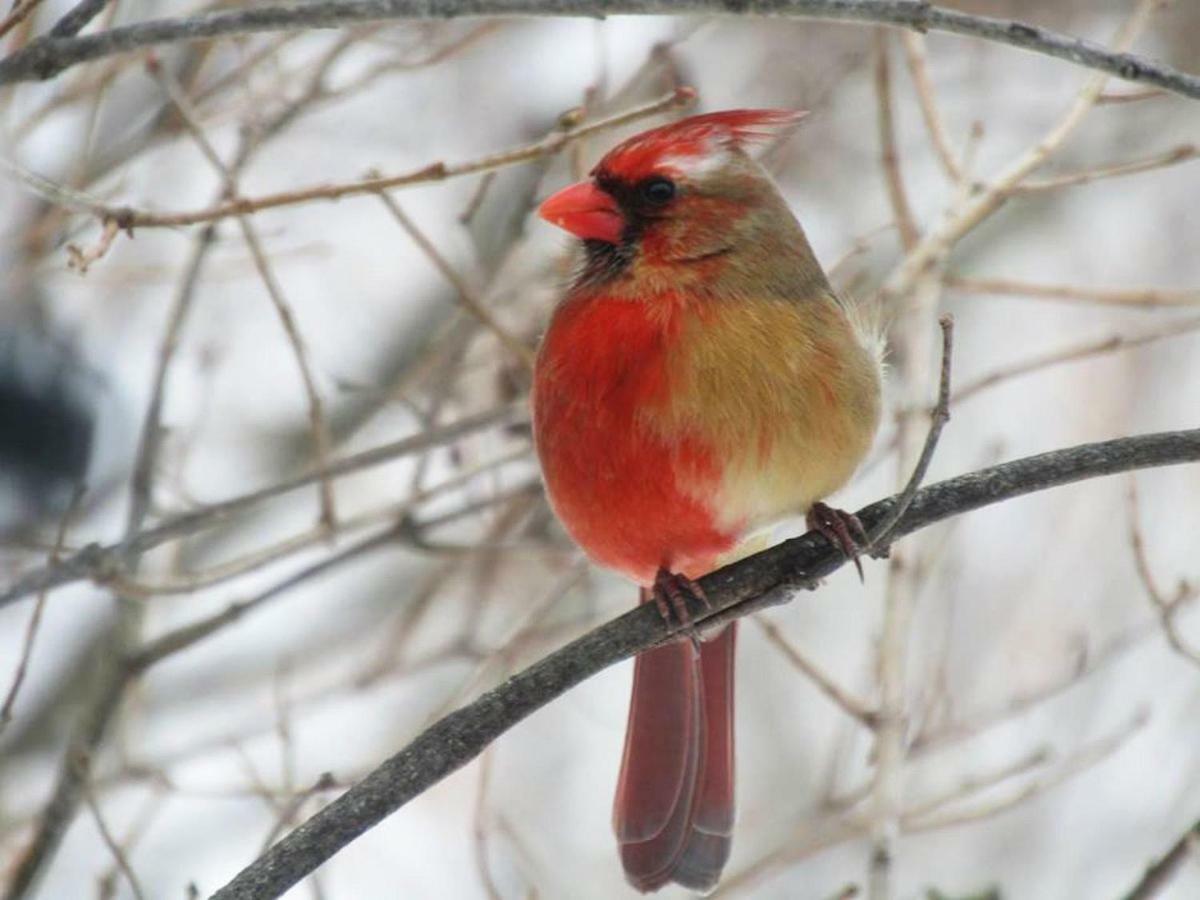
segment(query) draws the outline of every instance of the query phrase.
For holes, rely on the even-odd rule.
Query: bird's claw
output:
[[[869,542],[869,538],[864,527],[858,517],[852,513],[817,502],[812,505],[807,514],[806,521],[808,528],[818,532],[853,562],[861,581],[865,581],[860,555],[861,551]]]
[[[661,568],[657,572],[651,594],[653,600],[662,619],[669,625],[675,620],[686,630],[694,644],[698,645],[699,641],[689,603],[697,603],[706,609],[711,608],[711,604],[702,587],[696,582],[683,575]]]

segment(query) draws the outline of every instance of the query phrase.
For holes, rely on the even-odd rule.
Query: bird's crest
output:
[[[613,149],[598,163],[593,172],[628,181],[637,181],[672,165],[684,168],[750,145],[768,140],[806,115],[803,111],[779,109],[741,109],[697,115],[638,134]]]

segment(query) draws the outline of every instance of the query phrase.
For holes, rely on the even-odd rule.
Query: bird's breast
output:
[[[679,388],[672,368],[673,350],[681,332],[682,302],[669,297],[655,305],[615,298],[570,299],[557,310],[540,350],[533,394],[535,440],[551,504],[573,538],[598,562],[648,584],[659,566],[699,576],[735,543],[739,531],[729,523],[716,524],[717,514],[709,501],[721,483],[722,462],[702,436],[685,428],[665,430],[661,426]]]
[[[808,301],[703,299],[668,294],[651,302],[595,297],[569,299],[556,313],[540,351],[534,391],[535,437],[551,502],[570,533],[594,559],[646,583],[659,566],[700,575],[731,552],[745,531],[791,513],[799,513],[846,482],[869,446],[879,415],[879,366],[862,345],[836,301],[822,297]]]

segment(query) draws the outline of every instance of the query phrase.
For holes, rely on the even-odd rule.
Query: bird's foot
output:
[[[657,572],[651,592],[651,596],[662,619],[669,625],[675,620],[686,630],[694,644],[698,644],[699,639],[694,627],[694,622],[689,603],[698,604],[705,608],[711,608],[711,603],[699,584],[683,575],[661,568]]]
[[[865,580],[860,558],[861,551],[869,541],[866,531],[858,517],[852,513],[817,502],[812,505],[806,516],[806,522],[809,529],[817,531],[854,563],[861,582]]]

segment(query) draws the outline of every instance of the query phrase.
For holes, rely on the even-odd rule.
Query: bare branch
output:
[[[0,735],[11,720],[14,706],[24,680],[44,611],[46,600],[46,591],[39,594],[25,632],[20,657],[10,687],[0,708]],[[71,519],[75,512],[82,497],[82,491],[77,491],[61,520],[53,548],[50,553],[50,564],[54,565],[60,559]]]
[[[1062,760],[1056,768],[1005,796],[963,809],[949,810],[937,815],[923,814],[905,823],[907,831],[926,831],[952,827],[989,818],[1011,809],[1060,785],[1102,762],[1123,747],[1148,721],[1146,710],[1140,710],[1119,730],[1082,746]]]
[[[944,426],[950,417],[951,366],[953,347],[953,317],[947,314],[939,318],[943,338],[938,397],[931,415],[931,424],[918,460],[892,514],[880,524],[871,536],[866,552],[870,554],[876,554],[886,549],[893,527],[903,516],[925,477]]]
[[[927,70],[924,38],[920,33],[907,32],[902,36],[906,60],[917,94],[919,106],[935,152],[948,178],[956,184],[964,179],[963,167],[950,145],[938,107],[932,83]]]
[[[1130,479],[1128,498],[1130,525],[1130,540],[1137,574],[1150,601],[1158,613],[1161,626],[1170,647],[1185,660],[1200,668],[1200,651],[1190,645],[1180,633],[1176,621],[1176,616],[1182,608],[1200,592],[1200,588],[1182,581],[1173,597],[1168,597],[1159,587],[1152,571],[1146,550],[1145,541],[1141,527],[1136,481]]]
[[[369,828],[472,759],[509,728],[572,687],[606,667],[676,635],[681,626],[665,623],[651,605],[643,605],[574,641],[434,724],[406,747],[278,843],[214,895],[219,900],[277,897]],[[1200,460],[1200,429],[1125,438],[1042,454],[945,481],[921,490],[895,531],[900,536],[960,513],[1050,487],[1123,471]],[[819,535],[812,533],[782,543],[700,579],[713,609],[693,611],[697,621],[703,624],[725,614],[742,615],[780,601],[788,586],[812,582],[839,568],[846,560]],[[858,512],[867,528],[876,526],[897,503],[893,497]]]
[[[20,182],[48,201],[117,222],[121,229],[153,227],[175,227],[216,221],[221,219],[322,200],[330,201],[349,196],[374,194],[393,189],[485,172],[525,162],[556,153],[574,141],[593,133],[615,127],[671,109],[685,107],[695,100],[695,92],[689,88],[679,88],[658,100],[570,130],[556,132],[539,141],[510,150],[459,163],[436,162],[406,173],[369,177],[346,183],[315,185],[257,197],[233,197],[202,209],[184,212],[162,213],[125,206],[108,205],[82,193],[54,183],[45,177],[23,169],[11,161],[0,159],[0,166]]]
[[[173,516],[120,542],[108,545],[91,544],[57,563],[27,572],[15,581],[0,597],[0,607],[42,590],[86,579],[105,581],[120,573],[121,561],[129,551],[144,552],[172,540],[218,525],[271,499],[316,482],[322,476],[311,471],[236,497]],[[528,413],[524,403],[514,403],[496,409],[488,410],[441,427],[432,429],[331,462],[324,474],[331,478],[350,474],[448,443],[486,428],[524,421]]]
[[[67,244],[67,250],[69,259],[68,266],[82,275],[86,274],[91,264],[104,256],[111,247],[119,231],[119,225],[116,219],[104,219],[101,235],[97,242],[91,247],[85,249],[73,244]]]
[[[19,900],[30,893],[59,846],[89,785],[91,762],[119,709],[132,674],[126,659],[141,639],[142,610],[138,599],[117,595],[117,617],[111,640],[100,654],[97,675],[88,685],[90,691],[65,749],[53,791],[44,808],[31,844],[19,861],[5,895],[6,900]],[[186,267],[174,308],[169,316],[153,379],[151,395],[141,429],[122,547],[109,563],[135,575],[144,551],[129,545],[132,538],[142,526],[148,514],[153,475],[161,446],[159,438],[165,385],[177,351],[180,332],[192,303],[200,269],[212,245],[212,234],[206,230],[197,235],[191,263]]]
[[[84,37],[38,39],[0,62],[0,84],[50,78],[75,65],[143,47],[237,35],[342,26],[355,23],[424,18],[447,18],[477,16],[587,16],[629,14],[721,15],[731,12],[728,3],[712,0],[544,0],[533,11],[525,0],[329,0],[321,3],[257,7],[143,22]],[[745,0],[734,7],[739,15],[766,15],[853,22],[875,22],[908,28],[920,32],[944,32],[1010,45],[1100,71],[1131,82],[1153,85],[1187,97],[1200,98],[1200,77],[1130,53],[1109,50],[1096,43],[1018,21],[978,16],[914,0]]]
[[[128,666],[132,674],[137,674],[166,658],[203,640],[257,608],[287,592],[299,584],[324,573],[347,562],[394,543],[399,532],[396,525],[349,545],[344,549],[306,567],[251,598],[233,603],[224,609],[203,619],[180,627],[144,644],[128,657]]]
[[[1034,181],[1027,181],[1017,186],[1013,192],[1017,194],[1032,193],[1086,184],[1099,180],[1125,176],[1163,168],[1191,161],[1200,157],[1200,148],[1193,144],[1183,144],[1161,154],[1146,159],[1132,161]]]
[[[759,618],[755,620],[759,625],[770,643],[780,650],[786,659],[844,712],[869,729],[876,727],[877,714],[868,705],[842,688],[822,670],[801,653],[792,643],[785,638],[776,625],[765,618]]]
[[[1148,622],[1142,626],[1122,633],[1104,642],[1096,649],[1082,648],[1074,665],[1068,670],[1031,689],[1006,699],[993,706],[973,712],[967,717],[923,728],[911,739],[910,756],[915,757],[942,749],[956,742],[967,740],[1038,707],[1047,701],[1064,693],[1098,671],[1119,660],[1157,632],[1157,622]]]
[[[90,786],[84,788],[85,800],[92,814],[94,821],[104,843],[112,855],[117,866],[124,875],[136,900],[145,900],[146,896],[124,851],[106,824]]]
[[[1079,91],[1065,114],[1049,132],[1013,161],[988,183],[969,193],[957,209],[935,228],[930,230],[885,281],[882,291],[885,297],[905,297],[925,273],[944,259],[963,238],[1000,209],[1016,188],[1045,163],[1079,127],[1094,106],[1109,79],[1101,73],[1090,77]],[[1158,6],[1159,0],[1140,0],[1113,40],[1114,52],[1125,52],[1145,26],[1151,14]]]
[[[80,0],[77,4],[57,21],[51,28],[49,32],[50,36],[57,38],[73,37],[85,27],[108,6],[109,0]]]
[[[430,240],[418,227],[394,198],[382,191],[379,198],[403,230],[454,288],[462,306],[499,340],[501,344],[528,368],[532,370],[534,355],[530,348],[501,324],[487,308],[482,298],[454,269]]]
[[[1157,88],[1149,88],[1137,90],[1105,92],[1098,100],[1098,105],[1133,103],[1155,98],[1166,96],[1166,92]]]
[[[1,38],[28,18],[44,0],[16,0],[9,12],[0,22],[0,38]]]
[[[1162,340],[1191,334],[1200,329],[1200,318],[1175,319],[1162,326],[1127,335],[1115,334],[1103,339],[1076,344],[999,368],[968,383],[955,392],[951,399],[956,404],[996,385],[1011,379],[1062,364],[1133,348]]]
[[[1123,900],[1151,900],[1163,890],[1188,858],[1196,856],[1200,840],[1200,821],[1197,821],[1180,836],[1163,857],[1151,865],[1140,880],[1130,891],[1123,895]]]
[[[236,218],[260,279],[280,322],[298,368],[306,401],[316,469],[319,479],[320,519],[324,526],[332,529],[336,522],[335,496],[331,480],[326,473],[330,451],[329,429],[324,416],[323,405],[309,359],[308,350],[277,276],[263,248],[256,229],[248,216],[239,213]],[[208,139],[186,95],[170,73],[152,59],[146,67],[161,86],[204,156],[220,176],[224,184],[223,193],[234,199],[238,197],[237,158],[231,166],[224,163]],[[249,148],[254,142],[246,141],[243,148]],[[236,157],[246,156],[244,150]]]
[[[966,277],[959,275],[947,275],[944,280],[945,287],[969,293],[1031,297],[1084,302],[1105,305],[1154,307],[1163,306],[1191,306],[1200,305],[1200,289],[1182,290],[1151,288],[1118,289],[1104,288],[1090,288],[1071,285],[1046,285],[1007,279]]]
[[[896,147],[895,130],[887,31],[881,28],[876,31],[876,60],[874,81],[877,105],[877,129],[879,136],[881,157],[888,197],[904,251],[911,251],[918,241],[920,234],[914,219],[905,188]]]

